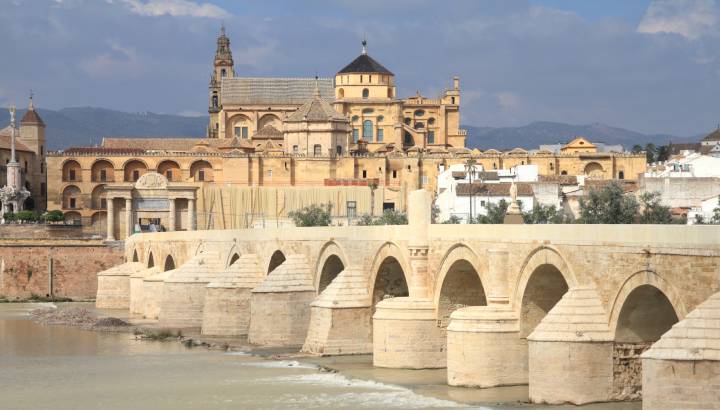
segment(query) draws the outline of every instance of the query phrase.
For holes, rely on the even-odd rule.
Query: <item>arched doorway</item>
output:
[[[624,302],[619,314],[615,331],[613,358],[613,398],[623,400],[640,399],[642,391],[642,366],[640,355],[646,350],[674,325],[678,320],[678,316],[667,296],[659,289],[651,285],[641,285],[630,292]]]
[[[268,267],[267,273],[269,274],[279,266],[286,260],[286,258],[282,251],[278,250],[276,251],[275,251],[271,257]]]
[[[175,263],[173,257],[170,255],[169,254],[166,258],[163,271],[167,271],[175,269]]]
[[[91,178],[93,182],[114,182],[114,168],[112,163],[107,160],[98,160],[94,162],[91,168]]]
[[[521,305],[520,318],[520,337],[526,338],[562,297],[568,291],[568,285],[564,277],[558,268],[551,264],[541,264],[532,273],[524,291]]]
[[[584,172],[589,178],[594,179],[602,179],[604,175],[603,167],[599,163],[595,162],[589,162],[585,167]]]
[[[318,293],[322,293],[325,288],[345,269],[344,265],[340,259],[337,255],[331,255],[326,259],[321,271],[318,289]]]
[[[454,262],[447,271],[442,283],[438,304],[438,326],[445,328],[449,324],[450,316],[453,311],[466,306],[480,306],[487,305],[485,292],[478,273],[469,261],[461,259]]]

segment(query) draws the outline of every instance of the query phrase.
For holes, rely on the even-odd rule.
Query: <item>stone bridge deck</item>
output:
[[[712,226],[636,225],[430,225],[429,195],[419,190],[410,197],[409,226],[337,227],[155,233],[135,235],[126,240],[126,263],[98,275],[98,307],[129,308],[139,315],[157,319],[165,327],[202,327],[202,333],[244,336],[257,345],[301,346],[304,351],[322,354],[373,353],[376,366],[411,368],[447,367],[449,384],[485,387],[529,383],[532,401],[580,403],[640,398],[642,384],[641,355],[674,325],[720,289],[720,228]],[[720,317],[717,333],[699,336],[720,338]]]

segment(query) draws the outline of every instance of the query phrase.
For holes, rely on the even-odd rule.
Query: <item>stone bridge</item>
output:
[[[446,368],[450,385],[486,387],[529,383],[531,401],[551,403],[582,403],[640,398],[645,376],[645,403],[654,403],[652,408],[677,408],[682,392],[670,403],[657,383],[687,390],[686,399],[703,402],[703,394],[719,394],[716,389],[693,390],[687,387],[720,382],[720,302],[711,298],[720,288],[720,228],[711,226],[635,225],[430,225],[430,197],[426,191],[411,192],[409,226],[334,227],[175,232],[133,235],[125,242],[126,263],[98,274],[97,307],[130,309],[136,316],[158,320],[160,326],[171,328],[200,328],[203,334],[247,337],[250,343],[266,346],[296,346],[311,354],[372,354],[375,366],[403,368]],[[694,371],[701,362],[708,366],[701,372]],[[642,364],[654,370],[642,375]],[[702,320],[687,322],[694,314]]]

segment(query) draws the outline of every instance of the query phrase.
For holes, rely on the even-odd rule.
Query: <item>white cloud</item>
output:
[[[503,109],[512,110],[517,109],[520,104],[520,99],[517,95],[510,92],[501,92],[497,94],[497,98],[500,105]]]
[[[694,40],[707,35],[718,35],[718,11],[715,0],[654,0],[649,6],[637,28],[637,32],[650,34],[663,33],[671,33],[678,34],[690,40]]]
[[[133,13],[145,16],[163,16],[161,15],[200,17],[221,19],[231,17],[230,13],[218,6],[208,3],[199,3],[187,0],[151,0],[144,2],[141,0],[122,0]]]

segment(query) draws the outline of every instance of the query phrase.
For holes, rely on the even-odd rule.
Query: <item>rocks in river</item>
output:
[[[76,326],[88,330],[119,331],[126,331],[130,326],[130,324],[120,319],[111,317],[105,317],[99,318],[88,309],[76,307],[70,308],[44,308],[31,311],[31,314],[36,322],[45,325],[63,325]]]

